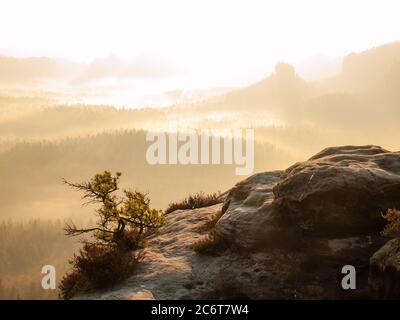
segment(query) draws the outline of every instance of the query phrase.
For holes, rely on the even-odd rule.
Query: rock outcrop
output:
[[[400,299],[400,242],[398,239],[394,239],[388,242],[371,257],[370,264],[369,283],[378,298],[389,299]]]
[[[327,148],[308,160],[294,165],[282,173],[262,173],[249,178],[232,188],[226,200],[226,212],[218,224],[219,230],[223,236],[243,247],[264,246],[278,241],[283,242],[295,234],[299,236],[347,237],[379,232],[383,227],[383,221],[380,214],[389,208],[400,207],[400,153],[393,153],[376,146],[352,147]],[[238,231],[241,235],[237,236]]]
[[[380,234],[384,223],[381,214],[389,208],[400,207],[400,153],[388,151],[376,146],[356,147],[348,146],[326,149],[304,162],[298,163],[286,170],[256,174],[237,184],[224,195],[223,203],[209,207],[191,210],[179,210],[169,214],[165,225],[158,234],[151,237],[145,250],[145,258],[138,268],[137,273],[119,287],[107,292],[88,295],[84,297],[95,299],[133,299],[143,297],[159,299],[241,298],[258,299],[294,298],[321,299],[372,297],[372,293],[368,285],[369,259],[386,241]],[[226,245],[225,249],[213,255],[200,255],[193,252],[192,244],[207,233],[200,227],[222,210],[222,215],[215,227],[215,232]],[[384,273],[394,264],[399,254],[394,250],[380,249],[371,260],[374,267]],[[341,286],[341,268],[349,263],[357,269],[357,290],[343,290]],[[380,291],[379,271],[376,279],[370,276],[370,282]],[[393,258],[385,259],[386,267],[382,264],[380,257],[389,251]]]

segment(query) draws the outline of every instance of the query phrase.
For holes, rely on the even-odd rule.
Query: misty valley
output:
[[[358,268],[362,298],[370,298],[366,262],[383,243],[379,233],[384,229],[381,213],[396,207],[397,152],[400,148],[400,134],[398,128],[400,92],[400,43],[396,42],[344,56],[339,72],[316,80],[304,80],[290,63],[277,63],[273,71],[257,82],[239,87],[210,90],[192,99],[177,92],[165,94],[172,102],[165,106],[122,107],[77,102],[71,98],[77,92],[90,97],[83,79],[74,78],[76,69],[81,73],[84,65],[70,65],[62,59],[29,59],[0,57],[0,299],[59,299],[60,290],[42,290],[40,268],[50,264],[57,269],[57,287],[62,287],[65,299],[85,294],[94,299],[116,297],[131,299],[189,299],[318,298],[348,298],[336,286],[340,279],[336,272],[344,265],[353,264]],[[112,293],[104,292],[102,285],[110,279],[96,271],[119,260],[121,278],[114,278],[117,288],[104,286]],[[32,79],[10,81],[13,70],[32,72]],[[82,267],[100,283],[98,287],[77,277]],[[92,77],[100,76],[109,66],[101,63],[87,70]],[[65,78],[67,73],[72,87],[45,86]],[[136,265],[149,266],[143,278],[135,273]],[[387,221],[397,221],[397,212],[387,211]],[[347,260],[341,252],[342,248],[350,250],[355,257]],[[272,243],[277,245],[267,252],[259,243]],[[117,286],[126,278],[130,279],[126,291]],[[84,257],[92,257],[102,268],[92,266]],[[318,280],[327,279],[326,297]],[[256,288],[254,283],[273,283],[272,287]],[[358,213],[372,211],[366,222]],[[156,309],[158,314],[183,310]],[[140,289],[141,281],[155,292]],[[332,216],[319,216],[322,207]],[[149,270],[164,274],[158,280]],[[381,279],[377,268],[371,279]],[[279,281],[270,278],[270,274],[279,274]],[[211,273],[206,279],[199,270]],[[225,266],[229,272],[224,272],[216,266]],[[199,273],[187,275],[187,269]],[[390,227],[387,235],[396,234]],[[305,285],[298,290],[297,283]],[[378,280],[373,284],[381,288]],[[148,252],[142,257],[138,252]]]

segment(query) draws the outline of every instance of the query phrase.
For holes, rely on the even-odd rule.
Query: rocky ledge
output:
[[[89,299],[208,299],[238,298],[251,299],[337,299],[395,297],[400,288],[399,275],[400,250],[396,239],[381,247],[388,241],[379,234],[385,224],[381,214],[389,208],[400,208],[400,153],[388,151],[376,146],[345,146],[325,149],[308,160],[296,164],[284,171],[267,172],[254,175],[239,183],[225,193],[221,203],[210,207],[188,210],[178,210],[169,214],[165,225],[159,233],[149,238],[144,259],[133,276],[119,286],[105,292],[100,292],[79,297]],[[193,249],[193,243],[205,236],[207,232],[202,226],[217,214],[221,215],[215,227],[215,232],[225,245],[220,251],[212,254],[196,254]],[[356,268],[357,290],[343,290],[341,283],[343,265],[352,265]]]

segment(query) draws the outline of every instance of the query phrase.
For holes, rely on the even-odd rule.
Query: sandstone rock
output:
[[[296,224],[308,233],[326,236],[345,236],[362,234],[381,230],[383,222],[380,214],[390,208],[400,206],[400,153],[391,152],[375,146],[365,146],[361,147],[348,146],[344,147],[327,148],[305,162],[299,163],[286,170],[278,184],[274,188],[275,200],[282,214],[280,218],[290,224]]]
[[[142,291],[135,292],[131,294],[130,294],[126,297],[130,300],[154,300],[154,296],[153,295],[150,291],[146,290],[142,290]]]
[[[270,207],[273,200],[272,190],[281,175],[281,171],[256,174],[236,184],[229,192],[225,200],[223,208],[224,214],[218,223],[217,228],[218,232],[230,243],[234,243],[242,247],[251,247],[263,240],[268,232],[274,232],[274,226],[271,220]]]
[[[388,242],[373,255],[370,260],[370,264],[369,283],[376,294],[378,298],[385,298],[400,299],[400,240],[394,239]]]
[[[348,146],[325,149],[305,162],[298,163],[283,172],[263,173],[251,177],[237,184],[229,193],[224,203],[225,213],[218,224],[218,230],[224,238],[245,248],[275,245],[280,242],[288,244],[293,237],[298,239],[304,236],[346,237],[363,235],[380,231],[384,222],[380,214],[392,207],[400,207],[400,153],[394,153],[375,146],[367,146],[359,147]]]
[[[383,220],[380,214],[390,207],[400,207],[400,154],[374,146],[354,147],[327,148],[307,161],[295,165],[283,172],[279,171],[256,174],[240,182],[220,198],[223,203],[208,207],[190,210],[179,210],[169,213],[166,218],[166,223],[157,234],[148,239],[148,247],[144,250],[146,255],[133,276],[120,285],[106,292],[97,292],[79,298],[98,299],[198,299],[244,298],[253,299],[323,299],[372,297],[367,280],[377,290],[391,295],[397,292],[398,259],[400,254],[389,244],[377,252],[371,260],[371,274],[369,266],[370,256],[383,245],[384,240],[379,233],[382,229]],[[216,225],[216,232],[229,246],[215,255],[199,255],[194,252],[192,246],[195,241],[205,236],[207,232],[200,227],[222,210],[223,214]],[[341,268],[348,264],[355,266],[357,271],[357,290],[344,291],[341,287]],[[383,280],[389,270],[396,284],[388,289],[390,281]]]
[[[279,250],[272,250],[268,252],[257,252],[246,254],[239,253],[234,250],[215,256],[199,255],[194,252],[192,246],[195,241],[205,236],[206,231],[200,231],[203,225],[222,209],[222,203],[210,207],[190,210],[178,210],[168,214],[166,223],[159,233],[148,240],[148,245],[145,251],[145,258],[139,265],[137,270],[133,276],[114,288],[105,292],[97,292],[80,296],[78,299],[141,299],[154,297],[156,299],[218,299],[222,298],[233,299],[288,298],[293,298],[293,290],[283,291],[294,272],[298,269],[301,262],[300,254],[283,252]]]
[[[97,292],[92,294],[84,295],[78,298],[91,299],[143,299],[137,292],[145,292],[157,299],[171,299],[198,298],[210,289],[206,282],[209,281],[207,272],[202,268],[202,264],[198,262],[202,258],[197,256],[192,248],[193,242],[205,235],[198,231],[200,227],[221,209],[222,204],[218,204],[210,207],[190,210],[177,210],[166,215],[166,223],[159,233],[153,236],[148,239],[148,245],[144,250],[145,258],[138,266],[136,273],[130,278],[120,285],[106,292]],[[205,260],[208,261],[210,258],[206,256]]]

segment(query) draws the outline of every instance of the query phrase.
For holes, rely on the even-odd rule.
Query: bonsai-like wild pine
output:
[[[77,190],[83,192],[82,198],[87,200],[86,204],[97,203],[101,205],[96,211],[98,218],[96,225],[90,228],[77,228],[74,223],[67,223],[65,230],[66,234],[72,236],[76,236],[88,233],[92,235],[92,241],[83,241],[86,243],[115,247],[121,250],[127,251],[136,249],[143,246],[143,239],[147,233],[158,230],[162,225],[164,221],[164,216],[161,210],[153,209],[150,208],[150,199],[148,195],[137,191],[127,190],[122,190],[122,196],[118,196],[120,174],[118,171],[114,177],[108,170],[100,174],[96,174],[94,178],[87,182],[79,183],[70,183],[64,179],[64,183]]]
[[[382,215],[384,219],[386,219],[389,223],[387,224],[382,232],[382,235],[387,237],[394,238],[400,238],[400,210],[394,209],[389,209],[386,214]]]

